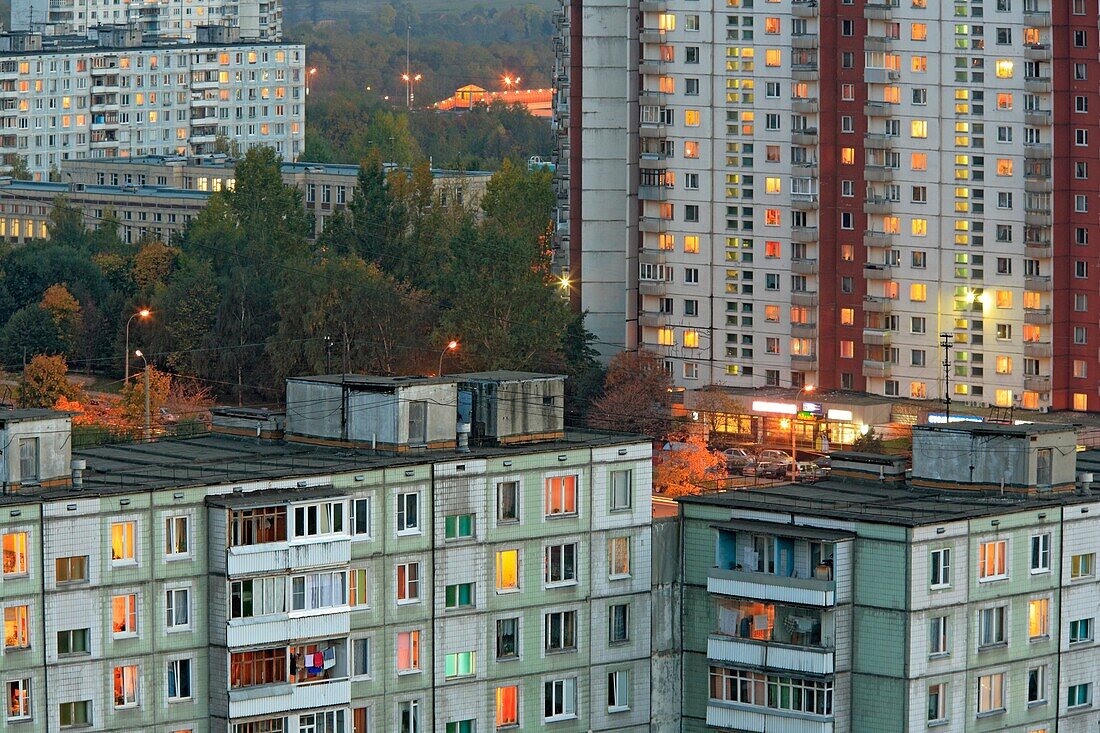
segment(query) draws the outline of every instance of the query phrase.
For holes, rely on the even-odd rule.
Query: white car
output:
[[[785,451],[779,450],[772,450],[768,449],[761,452],[758,458],[758,462],[763,462],[787,464],[792,463],[792,458],[790,454]]]

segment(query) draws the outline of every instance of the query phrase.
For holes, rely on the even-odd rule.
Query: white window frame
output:
[[[398,563],[395,567],[395,598],[398,605],[414,604],[420,602],[420,588],[421,582],[420,563],[416,561],[411,561],[406,563]],[[399,577],[401,567],[406,567],[403,587]],[[415,568],[415,579],[410,579],[409,568]]]
[[[1008,622],[1006,605],[998,605],[979,609],[978,614],[978,649],[1005,645],[1008,641],[1007,632]],[[986,641],[987,636],[994,640]]]
[[[1044,533],[1030,536],[1030,554],[1029,558],[1030,568],[1030,573],[1034,575],[1036,574],[1049,573],[1051,569],[1050,563],[1051,553],[1051,533]]]
[[[580,478],[579,473],[567,473],[544,477],[544,517],[548,519],[560,517],[574,517],[579,514]],[[572,494],[572,512],[565,509],[568,502],[565,500],[570,490]],[[552,510],[556,499],[559,509]]]
[[[412,629],[398,632],[395,637],[395,657],[394,661],[396,670],[398,675],[412,674],[421,672],[420,659],[420,629]],[[402,643],[402,636],[407,636],[406,641],[409,647],[409,654],[410,666],[404,669],[400,667],[400,655]],[[415,656],[413,652],[414,647],[416,651]]]
[[[613,512],[623,512],[632,510],[633,476],[633,469],[617,469],[609,471],[608,489],[609,497],[609,509]],[[620,496],[621,491],[625,482],[625,496]]]
[[[979,542],[978,565],[979,582],[992,582],[1006,579],[1009,577],[1007,540],[1001,539]],[[986,573],[989,562],[988,553],[991,548],[995,553],[993,558],[994,572],[1000,567],[1000,572]]]
[[[611,580],[631,578],[631,536],[620,536],[608,538],[608,576]],[[626,568],[624,572],[617,572],[624,559]]]
[[[1070,581],[1076,581],[1091,578],[1095,576],[1095,563],[1096,553],[1079,553],[1070,557]],[[1079,557],[1083,559],[1078,564],[1079,570],[1082,563],[1087,557],[1088,572],[1079,572],[1074,575],[1073,566],[1074,560]]]
[[[112,567],[127,566],[137,565],[137,546],[138,542],[137,537],[138,532],[137,527],[137,522],[133,520],[123,520],[125,521],[112,522],[110,526],[110,535],[109,540],[110,544],[111,562]],[[125,547],[122,549],[130,551],[128,555],[124,555],[116,559],[114,556],[114,536],[116,527],[124,528],[130,526],[129,548]],[[123,532],[125,535],[125,528]]]
[[[497,525],[508,525],[521,523],[522,515],[522,509],[521,504],[522,498],[521,483],[518,478],[502,479],[496,483],[496,507],[495,516]],[[502,509],[503,503],[501,499],[505,490],[509,490],[514,491],[515,497],[514,505],[515,513],[515,518],[502,518]]]
[[[608,691],[608,701],[607,710],[609,714],[630,711],[630,670],[609,670],[607,679]]]
[[[397,717],[396,726],[398,733],[421,733],[419,699],[400,701],[397,706],[396,713]],[[408,728],[403,728],[401,724],[402,718],[407,711],[410,724]]]
[[[361,496],[352,499],[350,503],[351,509],[351,528],[353,540],[371,540],[373,535],[372,497],[368,496],[365,497]],[[359,531],[360,518],[365,515],[366,519],[365,531]]]
[[[566,678],[546,680],[544,684],[543,695],[543,721],[548,722],[573,719],[577,718],[577,680],[575,676]],[[548,700],[553,710],[550,716],[544,715]],[[560,708],[560,712],[556,711]]]
[[[191,630],[190,587],[167,587],[165,591],[165,609],[166,633],[172,633]],[[179,600],[181,593],[183,598],[183,611],[185,618],[183,623],[179,623]]]
[[[1005,697],[1004,680],[1005,676],[1003,672],[995,672],[987,675],[982,675],[978,677],[977,711],[979,715],[999,713],[1005,711]]]
[[[140,702],[140,668],[136,665],[119,665],[112,670],[112,698],[113,708],[117,710],[133,708],[138,706]],[[114,692],[113,688],[114,680],[114,671],[122,669],[123,701],[120,705],[114,697]],[[133,699],[126,698],[127,678],[131,678],[132,683]]]
[[[396,494],[396,532],[398,536],[418,535],[422,532],[421,521],[420,492],[415,490],[410,492],[400,492]],[[413,509],[413,522],[409,521],[409,511],[410,505]]]
[[[579,573],[578,563],[579,545],[574,541],[560,544],[547,545],[544,552],[544,586],[548,588],[577,585]],[[572,566],[572,577],[565,577],[566,564],[565,560],[566,550],[572,548],[573,561]],[[561,553],[558,562],[561,576],[555,579],[553,574],[554,564],[552,556],[557,551]]]
[[[949,616],[945,615],[931,617],[929,621],[929,657],[942,657],[950,655],[949,634]],[[937,650],[933,641],[939,639],[941,648]]]
[[[186,515],[170,515],[165,518],[165,554],[166,560],[170,561],[189,557],[191,545],[190,538],[190,517]],[[183,551],[177,550],[182,536]]]
[[[193,699],[193,661],[190,657],[170,660],[167,665],[166,684],[166,698],[169,703],[186,701]],[[176,683],[176,696],[171,696],[171,682],[174,676]],[[186,679],[187,695],[185,696],[179,694],[183,685],[181,683]],[[181,674],[186,668],[186,676]]]
[[[1067,708],[1071,710],[1091,706],[1092,704],[1092,682],[1087,682],[1067,686],[1067,695],[1074,689],[1084,688],[1086,695],[1086,699],[1082,702],[1070,704],[1067,698]]]
[[[951,587],[951,548],[939,548],[931,551],[929,555],[930,560],[930,572],[929,581],[931,589],[942,589]]]
[[[935,684],[929,685],[927,694],[930,699],[934,693],[938,695],[937,702],[936,717],[929,716],[927,720],[928,726],[945,723],[948,719],[948,713],[949,707],[947,699],[947,691],[948,687],[946,683],[941,682]],[[931,713],[931,701],[929,698],[927,708]]]
[[[138,596],[136,592],[118,594],[111,597],[112,628],[113,626],[113,609],[114,599],[120,597],[130,599],[127,603],[128,606],[126,615],[128,619],[133,618],[133,628],[125,631],[117,632],[112,629],[112,637],[116,639],[136,637],[138,635],[139,619],[137,609],[137,602]]]
[[[321,501],[292,505],[287,512],[293,526],[287,529],[290,542],[310,541],[316,538],[347,535],[348,531],[346,524],[348,517],[347,502],[341,499]],[[309,514],[315,515],[316,531],[309,531]]]
[[[1025,701],[1028,706],[1033,706],[1047,703],[1048,698],[1047,685],[1047,665],[1043,664],[1028,668],[1025,678]],[[1036,672],[1039,682],[1038,686],[1039,690],[1039,697],[1033,700],[1026,699],[1030,691],[1030,679],[1032,671]]]
[[[346,570],[294,574],[290,577],[289,610],[290,615],[298,615],[347,607],[348,585]],[[302,603],[301,607],[297,607],[296,586],[300,586]]]
[[[8,722],[27,720],[33,718],[33,700],[31,696],[31,678],[19,678],[4,681],[5,703],[5,717]],[[11,704],[14,698],[12,694],[13,690],[19,692],[20,710],[17,714],[12,715]]]
[[[1070,621],[1069,630],[1070,635],[1068,643],[1072,645],[1085,644],[1090,643],[1094,641],[1094,629],[1095,625],[1094,618],[1089,617],[1074,619]],[[1073,624],[1078,624],[1078,630],[1084,623],[1087,627],[1087,636],[1081,636],[1075,639],[1072,634]]]

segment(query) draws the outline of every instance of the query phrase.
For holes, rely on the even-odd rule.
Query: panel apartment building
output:
[[[10,30],[19,31],[38,31],[53,35],[77,34],[82,35],[99,25],[135,25],[144,35],[195,41],[200,26],[225,23],[239,29],[242,38],[253,40],[279,41],[282,33],[282,13],[280,0],[153,0],[120,4],[107,0],[12,0]]]
[[[215,410],[214,432],[201,438],[89,448],[70,454],[69,415],[40,410],[0,413],[4,452],[0,523],[3,564],[0,583],[4,636],[0,665],[4,704],[0,731],[98,730],[161,733],[467,733],[497,730],[647,731],[649,715],[650,443],[636,437],[563,432],[562,378],[494,372],[443,379],[343,376],[290,379],[286,415],[243,409]]]
[[[1096,148],[1097,5],[1083,0],[962,0],[950,4],[920,0],[563,0],[558,47],[559,256],[576,287],[575,300],[608,350],[641,345],[663,353],[679,385],[821,386],[918,399],[943,399],[941,333],[952,344],[950,394],[955,401],[1036,409],[1097,411],[1097,263],[1089,248],[1095,230]]]
[[[683,733],[723,730],[777,733],[980,732],[1046,733],[1094,730],[1100,721],[1096,698],[1100,677],[1096,629],[1100,592],[1096,565],[1100,494],[1087,488],[1074,491],[1075,454],[1073,431],[1065,426],[923,427],[914,430],[913,479],[905,484],[903,459],[862,454],[834,454],[834,476],[815,486],[788,485],[681,499],[683,632]]]
[[[261,145],[270,146],[287,159],[295,159],[304,147],[304,45],[240,40],[236,29],[218,26],[201,27],[196,42],[145,41],[135,27],[99,27],[90,38],[48,38],[36,33],[0,35],[0,156],[8,163],[17,155],[26,158],[29,169],[41,180],[69,159],[211,154],[219,135],[233,139],[243,149]]]

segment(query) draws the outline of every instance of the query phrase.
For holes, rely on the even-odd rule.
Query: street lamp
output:
[[[449,352],[457,349],[459,345],[458,340],[452,340],[451,339],[440,354],[438,370],[437,371],[437,376],[442,376],[442,365],[444,356]]]
[[[521,80],[520,76],[513,77],[507,74],[502,77],[502,81],[506,89],[510,89],[514,86],[518,86]]]
[[[139,317],[145,319],[152,315],[152,311],[147,308],[142,308],[137,312],[130,316],[126,323],[125,350],[125,372],[124,385],[128,384],[129,374],[130,374],[129,363],[130,352],[129,347],[129,335],[130,323],[135,317]]]
[[[413,98],[412,89],[413,84],[422,80],[423,76],[421,73],[412,74],[411,72],[406,72],[401,75],[402,80],[405,82],[407,90],[407,108],[411,110],[411,103]]]
[[[150,394],[151,369],[149,364],[141,350],[135,350],[135,355],[143,360],[144,364],[145,377],[144,382],[144,441],[150,440],[151,434]]]
[[[791,454],[792,458],[791,471],[791,479],[794,480],[797,474],[797,457],[796,434],[796,427],[800,410],[799,397],[803,394],[811,394],[815,389],[813,385],[805,385],[800,388],[796,394],[795,401],[796,413],[792,416],[791,423]]]
[[[312,77],[316,75],[318,71],[316,67],[310,67],[307,72],[305,80],[305,92],[307,97],[310,90],[310,81]]]

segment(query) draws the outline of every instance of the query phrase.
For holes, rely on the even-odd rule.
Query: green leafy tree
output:
[[[154,318],[154,344],[158,353],[166,354],[165,361],[170,368],[191,375],[198,375],[207,361],[204,345],[206,336],[213,328],[220,295],[218,283],[212,267],[207,260],[193,256],[183,258],[166,284],[158,285],[153,300]]]
[[[45,291],[39,305],[51,318],[57,331],[62,349],[69,355],[74,355],[75,350],[81,342],[83,327],[83,317],[80,303],[69,291],[64,283],[58,283],[51,286]]]
[[[159,241],[151,241],[143,246],[134,256],[132,267],[132,279],[139,292],[149,294],[155,286],[165,281],[170,273],[175,261],[177,251]]]
[[[391,257],[399,256],[407,225],[406,211],[388,183],[380,155],[375,151],[370,154],[360,167],[356,189],[343,216],[333,217],[331,227],[324,238],[327,248],[336,254],[355,254],[367,261],[376,262],[385,269],[393,264]]]
[[[50,213],[47,226],[50,236],[51,244],[68,247],[80,251],[86,250],[88,243],[88,233],[85,226],[83,213],[80,209],[74,206],[63,196],[58,196],[54,200]]]
[[[858,452],[880,454],[886,453],[884,442],[881,436],[877,435],[873,430],[869,431],[858,436],[851,447],[853,451]]]
[[[11,169],[10,174],[15,180],[26,180],[28,181],[33,179],[33,175],[30,171],[26,157],[21,155],[15,155],[10,159],[9,164]]]
[[[54,355],[62,353],[63,344],[54,321],[49,314],[35,303],[22,308],[12,315],[0,330],[0,351],[5,365],[11,366],[25,363],[34,356],[39,354]]]
[[[146,375],[143,365],[131,377],[130,383],[121,390],[123,413],[132,425],[143,425],[145,412]],[[170,374],[159,370],[150,364],[148,368],[149,375],[150,423],[155,424],[158,420],[160,410],[166,403],[171,390],[172,378]]]

